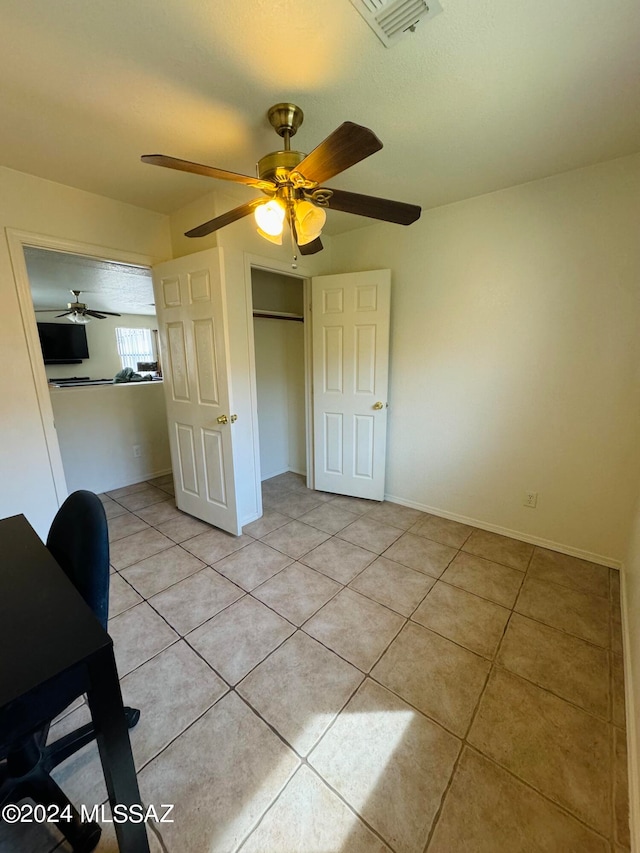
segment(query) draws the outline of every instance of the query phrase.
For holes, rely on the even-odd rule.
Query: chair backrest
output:
[[[107,627],[109,590],[109,548],[107,518],[100,499],[91,491],[81,490],[73,493],[66,499],[56,514],[47,537],[46,546],[105,628]]]

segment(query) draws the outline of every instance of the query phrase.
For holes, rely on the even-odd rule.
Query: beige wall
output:
[[[0,242],[0,414],[1,433],[0,452],[0,518],[23,512],[41,535],[45,534],[58,505],[44,433],[42,418],[27,350],[26,336],[20,312],[15,280],[5,234]],[[13,229],[147,255],[156,261],[170,256],[170,238],[167,217],[61,185],[0,167],[0,229]]]
[[[640,471],[640,401],[638,383],[640,359],[640,155],[554,177],[426,212],[414,226],[376,225],[333,238],[333,265],[336,272],[388,267],[392,270],[392,321],[387,493],[398,500],[558,546],[569,551],[616,564],[624,555]],[[539,492],[538,508],[524,508],[521,500],[526,489]]]
[[[146,382],[103,386],[60,388],[51,388],[51,399],[69,493],[78,489],[87,489],[99,493],[135,483],[170,472],[171,466],[163,386],[161,382]],[[140,447],[141,455],[135,458],[133,450],[134,444]]]
[[[289,470],[306,475],[306,448],[304,378],[304,331],[302,323],[273,319],[254,318],[254,332],[261,471],[261,479],[266,479]]]

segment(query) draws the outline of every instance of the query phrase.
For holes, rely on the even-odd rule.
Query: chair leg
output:
[[[96,738],[93,723],[89,723],[63,737],[46,747],[45,754],[45,768],[49,772]],[[139,709],[124,707],[128,728],[133,729],[141,717]]]
[[[140,718],[140,710],[126,706],[125,705],[124,710],[125,716],[127,723],[128,728],[130,729],[134,728],[137,724]]]
[[[101,827],[94,821],[83,823],[78,812],[60,788],[48,774],[39,773],[36,777],[32,778],[26,786],[28,791],[27,795],[37,803],[57,805],[61,811],[65,810],[72,815],[71,820],[61,820],[56,824],[68,841],[74,853],[89,853],[95,849],[98,844],[101,834]]]

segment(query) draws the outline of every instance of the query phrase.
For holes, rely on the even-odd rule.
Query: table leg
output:
[[[88,702],[94,725],[111,809],[118,803],[127,807],[141,802],[115,661],[112,646],[108,646],[93,656],[88,663],[90,687],[87,694]],[[149,853],[149,849],[145,823],[114,822],[120,853]]]

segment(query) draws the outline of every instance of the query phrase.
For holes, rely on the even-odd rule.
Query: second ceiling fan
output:
[[[143,155],[142,162],[243,184],[261,190],[264,195],[247,202],[186,232],[186,237],[203,237],[254,212],[259,234],[280,245],[285,221],[290,225],[292,237],[303,255],[314,254],[323,248],[320,235],[326,219],[326,208],[408,226],[418,219],[421,213],[420,206],[321,186],[326,181],[381,149],[383,145],[370,129],[351,122],[344,122],[308,155],[290,149],[290,138],[295,135],[303,120],[303,111],[294,104],[280,103],[270,108],[267,115],[272,127],[284,140],[284,150],[272,152],[258,160],[257,178],[159,154]]]
[[[58,311],[64,312],[56,315],[56,319],[66,317],[72,322],[79,324],[85,324],[89,322],[90,318],[104,319],[108,316],[120,317],[122,314],[101,310],[95,310],[88,307],[86,303],[80,302],[79,298],[82,292],[75,290],[69,290],[75,298],[73,302],[67,303],[67,309],[35,309],[39,312],[44,313],[52,313]]]

